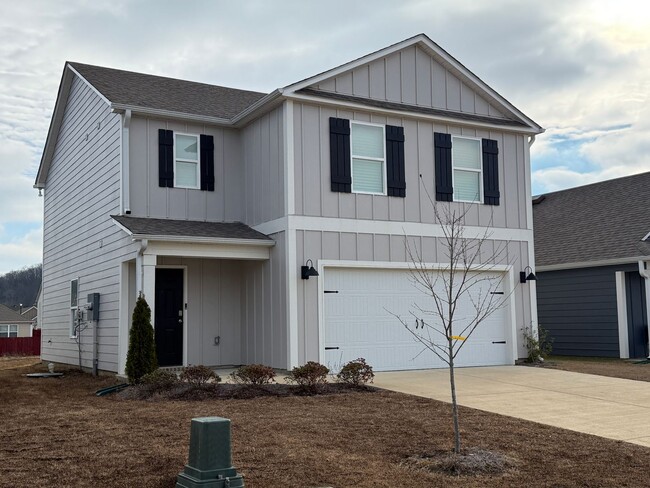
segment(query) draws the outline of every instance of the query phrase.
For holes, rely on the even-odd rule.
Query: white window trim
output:
[[[7,327],[7,329],[6,333],[4,332],[0,332],[0,337],[5,338],[12,338],[12,335],[11,336],[12,331],[12,327],[14,328],[15,336],[13,336],[14,337],[18,337],[18,325],[16,324],[0,324],[0,327]]]
[[[69,335],[70,339],[76,339],[77,335],[75,332],[75,319],[76,313],[79,308],[79,278],[75,278],[70,280],[70,287],[69,289],[71,293],[72,287],[72,282],[77,281],[77,286],[76,290],[77,294],[77,305],[75,306],[70,305],[70,314]]]
[[[387,196],[387,181],[386,148],[386,141],[385,126],[386,125],[354,121],[350,121],[350,172],[352,181],[351,188],[352,193],[359,194]],[[352,140],[352,125],[362,125],[376,127],[380,127],[382,130],[383,154],[384,158],[360,157],[356,157],[356,159],[379,162],[382,162],[383,192],[377,192],[355,191],[354,188],[353,166],[355,157],[354,154]]]
[[[479,193],[478,200],[464,200],[456,199],[452,193],[453,200],[454,202],[465,203],[473,203],[484,204],[484,193],[482,173],[483,173],[483,159],[481,138],[465,136],[458,136],[452,135],[452,188],[455,188],[455,171],[459,171],[474,172],[479,174],[479,179],[478,183],[479,189]],[[457,139],[475,140],[479,142],[479,169],[467,168],[456,168],[454,164],[453,152],[454,140]]]
[[[174,160],[174,188],[191,189],[200,189],[201,185],[200,176],[200,159],[201,155],[200,148],[200,135],[187,133],[174,132],[173,156]],[[183,136],[191,137],[195,137],[197,141],[197,160],[195,161],[187,159],[182,158],[178,158],[176,154],[176,147],[177,149],[176,139],[178,135]],[[177,161],[189,163],[196,164],[196,176],[197,186],[186,186],[177,184],[177,169],[176,165]]]

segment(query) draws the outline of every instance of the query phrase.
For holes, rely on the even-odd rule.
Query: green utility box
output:
[[[192,419],[191,424],[189,460],[183,471],[177,477],[177,488],[234,488],[245,487],[243,478],[232,465],[231,454],[230,420],[219,417],[203,417]]]

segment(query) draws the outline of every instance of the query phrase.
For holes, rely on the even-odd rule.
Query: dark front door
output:
[[[156,269],[155,294],[155,332],[156,350],[159,366],[178,366],[183,364],[183,327],[184,319],[183,286],[183,269],[162,269]]]
[[[645,286],[645,281],[636,270],[635,272],[626,272],[626,286],[627,306],[628,328],[629,352],[631,358],[647,357],[648,353],[647,347],[648,341],[648,333],[646,309]]]

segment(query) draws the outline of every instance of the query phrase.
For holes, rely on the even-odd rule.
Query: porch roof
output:
[[[148,218],[119,215],[112,215],[113,220],[124,230],[135,239],[143,239],[167,241],[208,242],[239,243],[248,243],[263,246],[274,246],[274,240],[266,235],[255,230],[240,222],[213,222],[182,220]]]

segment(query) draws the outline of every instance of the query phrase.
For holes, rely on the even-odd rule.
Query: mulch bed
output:
[[[0,431],[1,487],[39,486],[102,487],[174,487],[175,478],[187,460],[190,421],[193,417],[220,416],[232,419],[233,464],[245,477],[247,487],[475,487],[636,487],[644,484],[650,462],[650,449],[461,407],[460,412],[464,447],[502,453],[512,464],[502,475],[456,476],[421,468],[408,460],[451,450],[453,439],[449,404],[386,391],[356,392],[310,396],[264,396],[248,399],[228,399],[147,401],[127,400],[115,396],[95,397],[94,390],[116,383],[113,377],[94,378],[85,374],[71,372],[58,379],[28,379],[23,373],[46,370],[43,366],[29,368],[0,371],[0,403],[3,407],[3,425]]]

